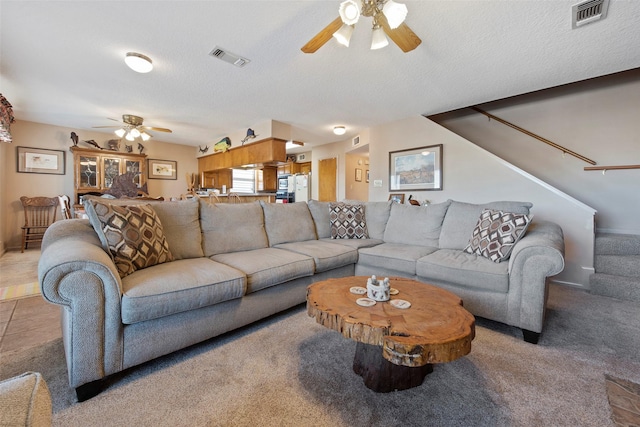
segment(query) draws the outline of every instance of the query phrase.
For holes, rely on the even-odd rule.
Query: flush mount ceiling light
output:
[[[132,52],[128,52],[125,56],[125,63],[133,70],[139,73],[146,73],[150,72],[153,68],[152,60],[148,57],[139,53]]]
[[[345,126],[335,126],[333,129],[334,134],[339,135],[343,135],[346,133],[346,129]]]

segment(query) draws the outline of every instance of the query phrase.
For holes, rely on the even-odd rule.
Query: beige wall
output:
[[[2,144],[0,155],[2,183],[0,189],[0,240],[5,249],[15,249],[20,247],[20,228],[23,224],[23,215],[19,197],[24,196],[55,196],[61,194],[66,194],[72,197],[74,192],[73,157],[69,149],[72,145],[70,133],[75,130],[81,140],[94,140],[102,146],[115,135],[108,133],[85,131],[30,122],[16,121],[11,127],[13,144]],[[156,137],[145,143],[145,154],[151,159],[176,160],[178,164],[177,180],[148,180],[149,195],[156,197],[161,196],[167,199],[185,192],[187,186],[185,176],[187,172],[197,173],[197,147],[163,143]],[[66,158],[66,173],[62,175],[23,173],[17,173],[16,146],[64,150]],[[90,147],[80,141],[79,146]],[[120,150],[124,152],[124,143]]]
[[[345,175],[345,199],[368,201],[368,184],[366,181],[366,173],[369,168],[369,160],[367,156],[350,154],[346,154],[345,159],[346,166]],[[361,181],[356,181],[356,171],[358,168],[361,172]]]

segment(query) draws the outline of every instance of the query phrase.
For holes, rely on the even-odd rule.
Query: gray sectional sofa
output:
[[[204,201],[154,202],[89,200],[85,204],[91,220],[66,220],[55,223],[45,234],[39,266],[39,281],[44,298],[62,307],[62,329],[70,386],[75,388],[80,402],[100,392],[106,377],[128,368],[216,336],[304,302],[308,285],[317,281],[351,275],[401,276],[435,284],[462,296],[465,305],[473,314],[522,328],[525,339],[535,343],[543,327],[548,278],[563,270],[563,232],[554,222],[533,222],[512,250],[509,259],[498,263],[463,250],[484,208],[498,209],[510,212],[529,213],[530,203],[504,202],[475,205],[453,201],[424,207],[377,202],[361,202],[367,238],[332,238],[329,202],[282,204],[249,203],[241,204],[210,204]],[[154,243],[141,243],[137,255],[118,246],[118,250],[137,264],[127,271],[112,244],[115,229],[128,222],[127,232]],[[122,221],[121,211],[136,204],[143,204],[144,212]],[[162,256],[162,245],[171,252]]]

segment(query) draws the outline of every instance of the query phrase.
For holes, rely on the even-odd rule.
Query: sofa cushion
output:
[[[216,204],[211,204],[200,200],[201,224],[203,239],[203,250],[206,257],[224,253],[250,250],[269,247],[265,229],[263,212],[259,202],[235,204],[220,203]]]
[[[469,254],[459,250],[447,249],[441,249],[417,260],[416,265],[416,274],[427,282],[430,280],[447,282],[475,289],[498,292],[508,292],[509,284],[508,263],[495,263],[479,255]]]
[[[349,204],[361,204],[363,207],[365,215],[365,220],[367,224],[367,230],[370,238],[377,239],[383,239],[385,230],[389,217],[391,209],[392,201],[370,202],[364,202],[346,199],[342,202]]]
[[[332,239],[329,238],[325,239],[320,240],[347,246],[357,249],[376,246],[385,242],[381,239],[371,239],[373,238],[365,239]]]
[[[308,240],[310,241],[280,244],[275,248],[283,249],[305,255],[313,258],[315,265],[315,272],[317,273],[356,263],[358,259],[358,254],[357,249],[344,245],[328,242],[324,240]]]
[[[45,381],[41,374],[36,372],[27,372],[17,376],[0,381],[0,426],[21,426],[40,427],[51,426],[52,416],[52,407],[51,396]]]
[[[502,210],[502,211],[528,215],[532,204],[528,202],[506,201],[499,201],[482,204],[473,204],[454,201],[450,201],[450,205],[442,225],[442,229],[439,243],[441,248],[446,249],[454,249],[463,250],[469,242],[469,239],[474,228],[481,213],[485,209]]]
[[[316,232],[318,239],[329,238],[331,234],[330,229],[330,213],[329,202],[320,202],[312,199],[308,201],[308,207],[314,221]]]
[[[163,226],[163,230],[174,259],[194,258],[203,256],[201,231],[199,220],[199,203],[197,199],[182,201],[158,201],[129,198],[113,199],[95,196],[87,195],[84,200],[123,206],[128,206],[146,204],[150,204],[158,216]],[[85,201],[87,216],[90,216],[90,207]]]
[[[370,266],[374,268],[378,266],[384,266],[385,268],[402,272],[406,275],[416,275],[416,261],[421,258],[437,250],[437,248],[424,246],[410,245],[399,243],[384,243],[377,246],[359,249],[359,257],[358,264]]]
[[[247,277],[247,294],[253,292],[298,278],[313,275],[315,267],[313,258],[286,250],[274,248],[265,248],[249,251],[221,254],[213,256],[213,260],[226,264],[244,272]]]
[[[226,265],[211,260],[207,258],[194,258],[181,260],[138,271],[122,279],[123,290],[121,314],[123,324],[131,324],[209,306],[225,301],[241,297],[245,294],[246,286],[246,278],[244,273]]]
[[[401,204],[392,204],[389,219],[384,234],[384,241],[388,243],[393,243],[424,246],[437,248],[441,231],[443,220],[449,206],[449,200],[447,202],[425,206],[417,206]]]
[[[367,227],[364,215],[364,211],[362,205],[354,205],[338,202],[329,204],[330,212],[331,234],[331,239],[364,239],[368,238]]]
[[[481,214],[467,246],[464,250],[467,253],[480,255],[495,262],[500,262],[508,258],[513,247],[524,234],[530,222],[532,217],[528,215],[485,209]]]
[[[92,200],[85,203],[90,221],[99,237],[103,246],[112,256],[120,277],[124,277],[138,270],[173,260],[161,223],[157,215],[150,205],[119,206],[114,204],[102,203],[96,200]]]
[[[274,246],[283,243],[304,241],[317,239],[315,229],[315,225],[308,206],[306,202],[279,204],[261,202],[264,213],[264,219],[269,246]]]

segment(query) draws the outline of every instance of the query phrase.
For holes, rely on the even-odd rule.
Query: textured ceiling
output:
[[[378,51],[369,51],[371,18],[365,18],[357,25],[348,49],[331,40],[314,54],[303,54],[299,48],[337,16],[338,1],[1,1],[0,6],[0,91],[11,101],[17,119],[81,129],[114,124],[106,118],[120,118],[123,113],[144,116],[146,125],[170,128],[174,134],[155,134],[155,139],[193,146],[218,141],[223,135],[272,119],[292,125],[296,138],[312,145],[348,138],[362,129],[409,116],[433,114],[633,68],[640,67],[640,1],[611,0],[606,19],[571,30],[571,7],[577,0],[511,1],[486,0],[407,1],[409,12],[406,22],[424,42],[415,50],[406,54],[392,44]],[[122,59],[129,50],[151,56],[155,68],[150,74],[138,74],[128,69]],[[242,69],[207,55],[216,45],[252,61]],[[345,137],[335,137],[330,130],[340,123],[349,130]]]

